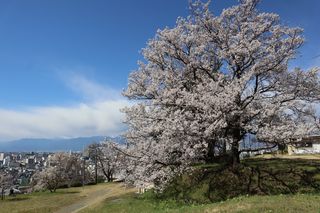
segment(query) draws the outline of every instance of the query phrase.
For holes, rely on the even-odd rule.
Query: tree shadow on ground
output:
[[[241,195],[266,195],[283,194],[306,193],[315,193],[320,192],[320,160],[290,159],[249,159],[244,161],[236,167],[233,167],[223,164],[219,166],[207,167],[197,167],[191,174],[187,174],[177,177],[165,190],[161,197],[172,198],[190,203],[203,203],[221,201]]]

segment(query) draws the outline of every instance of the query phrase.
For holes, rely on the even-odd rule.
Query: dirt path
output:
[[[119,195],[127,192],[127,191],[123,185],[119,184],[116,185],[110,186],[108,188],[108,186],[102,189],[98,189],[94,191],[92,191],[86,194],[83,199],[79,200],[79,201],[68,206],[62,208],[55,212],[56,213],[75,213],[94,204],[101,202],[105,199],[110,197]]]

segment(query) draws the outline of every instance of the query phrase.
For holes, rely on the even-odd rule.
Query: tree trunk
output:
[[[240,163],[240,158],[239,153],[240,155],[239,148],[239,143],[241,139],[241,132],[240,128],[234,128],[233,131],[233,141],[231,145],[231,153],[230,151],[231,156],[230,158],[233,169],[234,168]]]
[[[231,152],[231,163],[233,168],[238,167],[236,166],[240,163],[239,148],[239,142],[234,142],[232,143]]]
[[[97,161],[97,156],[95,156],[95,184],[98,184],[98,174]]]
[[[112,182],[112,175],[110,174],[108,174],[107,178],[107,182]]]
[[[227,154],[227,144],[225,140],[223,140],[222,143],[222,150],[221,155],[226,156]]]
[[[208,142],[208,152],[206,160],[207,163],[210,163],[214,162],[215,156],[215,150],[216,140],[214,139],[210,139]]]
[[[239,114],[233,117],[231,125],[232,142],[231,147],[231,161],[233,169],[234,167],[235,169],[240,162],[240,158],[239,153],[240,155],[239,148],[239,142],[240,142],[242,138],[241,131],[241,115]],[[238,107],[241,108],[241,93],[237,94],[237,98],[236,102]]]

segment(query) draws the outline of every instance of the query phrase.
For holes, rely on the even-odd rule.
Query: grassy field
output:
[[[85,199],[92,193],[99,190],[109,188],[114,188],[115,184],[99,184],[97,185],[88,186],[82,187],[76,187],[65,189],[58,189],[56,193],[44,192],[36,192],[31,194],[25,195],[18,195],[15,197],[8,197],[2,201],[0,199],[0,213],[41,213],[54,212],[62,208]]]
[[[229,212],[258,213],[264,212],[295,213],[320,213],[320,195],[302,195],[304,194],[288,195],[262,196],[243,196],[221,202],[211,204],[199,205],[179,205],[173,201],[156,201],[140,197],[131,193],[123,196],[110,198],[106,200],[98,205],[90,207],[80,212],[83,213],[148,213],[152,212],[159,213],[200,213],[223,212],[229,213]]]

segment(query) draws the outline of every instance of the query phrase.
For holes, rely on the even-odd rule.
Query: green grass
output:
[[[109,212],[125,213],[164,212],[251,212],[316,212],[320,213],[320,160],[314,159],[295,159],[275,158],[271,159],[255,158],[243,160],[239,174],[235,175],[229,169],[225,169],[222,165],[215,164],[205,165],[196,165],[193,173],[180,176],[169,186],[161,196],[156,195],[150,192],[140,196],[133,193],[110,198],[99,204],[88,208],[81,213]],[[252,174],[249,195],[247,192],[247,182],[249,174]],[[258,171],[260,174],[260,190],[258,187]],[[293,189],[292,193],[288,188]]]
[[[298,159],[284,159],[276,158],[270,159],[254,158],[244,160],[241,165],[235,170],[224,165],[210,164],[212,165],[197,165],[192,173],[182,175],[176,178],[164,191],[159,197],[163,199],[173,199],[189,203],[210,203],[225,200],[242,195],[270,195],[300,193],[320,193],[320,160]]]
[[[260,196],[243,196],[224,201],[211,204],[195,205],[186,205],[178,204],[174,201],[158,201],[156,200],[143,198],[133,194],[128,194],[123,196],[110,198],[96,206],[85,209],[80,213],[104,213],[102,212],[111,213],[148,213],[152,212],[159,213],[187,213],[192,212],[196,213],[209,212],[237,212],[250,213],[271,212],[288,213],[286,212],[297,213],[305,212],[312,213],[320,212],[320,195],[306,195],[304,194],[288,195]]]
[[[54,212],[62,207],[67,206],[80,200],[86,197],[89,192],[96,190],[100,188],[108,186],[108,184],[100,184],[98,185],[89,186],[81,187],[75,187],[64,189],[58,189],[56,193],[51,193],[47,191],[45,192],[36,192],[31,194],[25,195],[18,195],[15,197],[6,197],[6,199],[2,201],[0,199],[0,213],[41,213]]]

